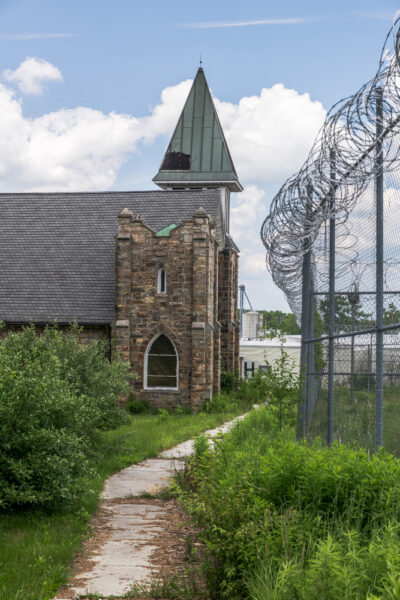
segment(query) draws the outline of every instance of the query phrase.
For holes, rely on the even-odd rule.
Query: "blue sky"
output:
[[[324,116],[324,111],[339,99],[352,93],[375,72],[384,39],[398,6],[393,2],[362,1],[327,3],[313,1],[297,2],[210,2],[113,0],[50,1],[0,0],[0,191],[67,189],[152,189],[151,177],[155,174],[199,62],[200,55],[245,192],[233,200],[233,231],[243,252],[240,278],[257,308],[285,308],[285,302],[267,274],[258,233],[270,201],[285,179],[301,165]],[[27,63],[27,56],[37,60]]]

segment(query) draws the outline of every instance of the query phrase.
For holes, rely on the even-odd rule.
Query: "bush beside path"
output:
[[[117,359],[109,363],[107,348],[99,342],[82,347],[78,342],[79,328],[73,325],[68,335],[62,334],[56,327],[48,328],[38,336],[33,325],[0,341],[0,600],[50,600],[69,577],[73,558],[90,532],[89,526],[91,517],[98,508],[100,495],[105,479],[114,473],[144,459],[156,457],[160,452],[240,414],[265,392],[257,389],[243,388],[216,398],[197,415],[187,413],[181,409],[152,413],[131,401],[133,416],[119,407],[119,395],[128,389],[129,379],[126,365]]]
[[[329,449],[318,440],[312,444],[296,441],[293,427],[284,427],[280,432],[280,415],[268,406],[252,412],[210,450],[200,439],[196,445],[196,452],[181,482],[180,503],[190,516],[206,549],[202,567],[208,598],[241,600],[399,600],[400,594],[400,460],[383,450],[371,455],[364,449],[344,444],[335,444]]]

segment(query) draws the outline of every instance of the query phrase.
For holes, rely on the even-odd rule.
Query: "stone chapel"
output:
[[[159,170],[153,180],[162,190],[156,191],[72,193],[0,193],[0,320],[6,324],[6,332],[33,321],[39,328],[56,321],[63,328],[76,319],[83,329],[82,342],[103,338],[128,361],[137,377],[133,384],[136,397],[146,399],[152,407],[190,407],[195,411],[220,388],[220,365],[231,371],[239,370],[239,330],[237,317],[238,249],[229,233],[230,193],[242,191],[203,71],[199,68]]]

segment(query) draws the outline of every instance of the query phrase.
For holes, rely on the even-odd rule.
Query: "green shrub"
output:
[[[238,389],[240,382],[239,374],[226,370],[223,366],[221,369],[221,390],[230,393],[235,391]]]
[[[224,387],[221,383],[221,390],[218,395],[214,395],[211,401],[207,400],[203,405],[202,410],[204,412],[221,413],[235,410],[240,407],[246,410],[256,403],[264,403],[267,399],[267,382],[266,375],[260,371],[256,371],[253,377],[245,379],[239,379],[236,375],[226,371],[223,371],[225,382]]]
[[[211,401],[207,400],[202,407],[202,411],[205,412],[219,413],[224,412],[235,409],[239,403],[239,399],[236,394],[222,390],[218,395],[213,396]]]
[[[257,403],[265,403],[268,399],[268,374],[259,369],[254,374],[252,377],[241,380],[237,393],[238,398],[242,400],[246,400],[252,404]]]
[[[290,425],[294,425],[297,417],[297,410],[300,387],[300,380],[297,369],[294,362],[285,351],[282,340],[279,359],[272,363],[268,372],[265,376],[266,384],[266,391],[270,406],[275,409],[279,425],[281,431],[283,424]]]
[[[366,598],[370,594],[393,599],[399,597],[387,591],[400,583],[400,461],[382,451],[370,457],[366,451],[350,447],[335,445],[329,449],[317,442],[311,446],[293,441],[292,429],[279,432],[275,415],[269,406],[252,412],[221,440],[216,443],[214,451],[198,451],[186,473],[187,479],[181,490],[181,500],[201,531],[200,536],[208,548],[205,566],[209,589],[221,598],[262,600],[295,598],[306,599]]]
[[[98,429],[109,427],[120,421],[123,413],[118,406],[119,393],[126,389],[127,367],[120,361],[110,364],[105,354],[104,346],[95,343],[88,346],[79,346],[77,339],[78,331],[75,326],[66,337],[55,327],[47,328],[42,335],[37,335],[32,324],[20,333],[10,334],[0,342],[0,508],[13,507],[23,505],[53,505],[72,501],[79,492],[79,477],[88,470],[88,454],[91,450]]]
[[[170,414],[167,409],[162,408],[158,408],[157,413],[157,420],[161,423],[166,421],[169,420],[170,416]]]
[[[274,568],[264,560],[248,581],[248,589],[252,600],[285,600],[289,598],[297,598],[301,600],[335,600],[372,599],[398,600],[400,590],[400,538],[399,523],[395,527],[389,524],[380,530],[375,529],[367,545],[358,531],[353,530],[337,535],[335,540],[329,532],[325,538],[315,542],[313,554],[305,566],[294,560],[284,560]]]
[[[129,365],[120,359],[115,351],[113,361],[109,361],[109,347],[107,342],[97,341],[84,345],[79,343],[79,337],[80,329],[76,324],[72,324],[67,334],[63,334],[55,327],[47,327],[42,337],[49,349],[60,361],[59,377],[68,383],[70,387],[76,394],[85,396],[91,404],[96,405],[99,411],[99,418],[96,424],[96,428],[107,429],[113,428],[126,421],[126,413],[120,407],[120,395],[129,391]]]
[[[209,441],[207,437],[203,434],[196,437],[193,444],[194,448],[194,452],[195,458],[197,461],[209,452]]]
[[[146,399],[142,398],[136,398],[134,394],[130,394],[127,400],[126,405],[126,410],[131,414],[141,414],[149,412],[149,405]]]

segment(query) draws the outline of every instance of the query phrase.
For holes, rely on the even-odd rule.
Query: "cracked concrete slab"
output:
[[[83,562],[87,567],[78,572],[69,584],[62,589],[55,600],[78,597],[88,593],[106,596],[122,596],[128,592],[134,583],[143,583],[151,577],[154,568],[151,559],[152,553],[157,549],[154,540],[163,528],[168,517],[167,510],[161,505],[148,504],[144,501],[137,503],[133,499],[143,493],[154,493],[168,485],[168,481],[176,471],[184,468],[184,458],[193,454],[193,439],[163,452],[155,459],[149,459],[133,465],[115,474],[107,479],[102,494],[102,523],[95,532],[93,548]],[[206,431],[211,443],[213,437],[226,433],[243,415],[219,427]]]
[[[92,556],[93,566],[90,571],[81,573],[75,578],[74,593],[79,595],[86,593],[109,595],[123,595],[130,589],[133,581],[145,580],[151,576],[151,568],[150,557],[156,547],[152,542],[155,534],[162,529],[160,520],[166,513],[161,507],[143,504],[112,504],[105,508],[109,512],[108,525],[110,532],[110,536],[100,549],[97,555]]]
[[[170,449],[166,450],[162,452],[158,455],[159,458],[170,459],[182,459],[187,457],[194,453],[194,440],[188,440]],[[228,432],[236,422],[244,418],[245,415],[241,415],[230,421],[216,428],[204,431],[203,434],[210,438],[209,443],[212,444],[212,438],[222,435]]]
[[[180,462],[173,460],[166,460],[158,459],[149,459],[137,464],[131,466],[113,475],[107,480],[101,496],[107,500],[118,498],[125,498],[139,495],[143,493],[155,493],[161,488],[167,486],[169,480],[177,470],[182,469],[184,465]]]

